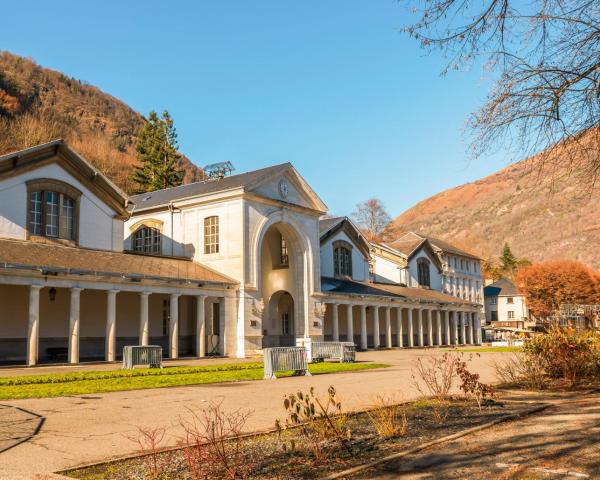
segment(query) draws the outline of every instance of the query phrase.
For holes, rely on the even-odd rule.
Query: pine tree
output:
[[[508,243],[505,243],[503,248],[502,253],[499,259],[500,261],[500,268],[503,273],[508,276],[513,278],[519,265],[519,262],[512,252]]]
[[[148,120],[144,125],[138,135],[136,149],[141,165],[136,167],[131,177],[137,186],[136,193],[148,192],[180,185],[182,184],[184,172],[178,168],[178,162],[180,155],[177,150],[177,136],[173,121],[168,112],[164,111],[160,119],[156,112],[151,111]]]

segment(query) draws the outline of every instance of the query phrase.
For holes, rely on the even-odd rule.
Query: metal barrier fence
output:
[[[305,347],[275,347],[263,349],[264,359],[264,379],[276,379],[276,372],[288,371],[293,370],[295,375],[300,375],[309,376],[311,375],[308,369],[307,352]]]
[[[125,346],[123,349],[123,369],[132,369],[136,366],[143,365],[147,365],[152,368],[162,368],[162,347],[158,346]]]
[[[354,342],[312,342],[312,356],[313,360],[317,359],[319,360],[332,359],[337,360],[342,363],[353,363],[355,360],[356,348]]]

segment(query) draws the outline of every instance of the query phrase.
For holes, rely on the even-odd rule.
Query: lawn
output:
[[[456,349],[462,352],[476,352],[483,353],[483,352],[487,353],[492,352],[490,353],[513,352],[521,352],[523,347],[517,346],[500,346],[498,347],[466,347]]]
[[[259,380],[263,378],[263,363],[243,363],[193,367],[173,367],[161,369],[146,369],[80,372],[63,374],[33,375],[0,378],[0,400],[65,396],[131,390],[203,384]],[[309,364],[309,371],[315,375],[342,372],[347,372],[387,367],[389,365],[372,363],[326,363]],[[277,376],[290,376],[293,372],[283,372]]]

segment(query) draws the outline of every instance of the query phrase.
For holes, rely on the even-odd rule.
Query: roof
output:
[[[202,265],[187,259],[179,258],[151,256],[129,253],[97,250],[11,239],[0,239],[0,269],[19,270],[47,271],[68,274],[117,277],[141,280],[176,281],[195,283],[236,284],[237,282]]]
[[[346,217],[341,216],[339,217],[324,217],[319,219],[319,230],[321,235],[328,231],[346,219]]]
[[[481,258],[474,254],[465,250],[459,248],[445,241],[438,238],[420,234],[413,232],[408,232],[400,237],[397,241],[393,243],[394,247],[399,248],[395,246],[398,243],[406,242],[407,248],[414,244],[419,240],[427,239],[433,247],[437,248],[443,252],[471,258],[481,260]]]
[[[52,141],[22,150],[9,153],[0,156],[0,179],[18,174],[25,171],[52,163],[57,163],[122,216],[126,216],[129,197],[107,177],[98,170],[88,161],[74,150],[62,139],[57,139]]]
[[[391,247],[408,257],[424,242],[424,239],[418,238],[413,239],[401,239],[388,243]]]
[[[293,167],[291,163],[288,162],[240,174],[214,179],[207,179],[197,182],[155,191],[134,195],[129,199],[135,205],[134,210],[148,209],[167,205],[172,202],[239,188],[249,190],[272,177],[288,171],[294,172],[302,186],[308,190],[316,198],[319,208],[326,209],[324,204]]]
[[[458,305],[472,305],[469,303],[459,298],[448,295],[435,290],[419,288],[412,288],[403,286],[387,284],[362,282],[347,279],[343,279],[328,277],[321,277],[321,288],[324,293],[373,296],[379,296],[431,303],[444,303]]]
[[[503,296],[517,296],[521,295],[514,283],[510,280],[506,278],[502,278],[491,284],[484,287],[484,297]]]

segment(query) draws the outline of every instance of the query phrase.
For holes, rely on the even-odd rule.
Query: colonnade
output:
[[[481,344],[481,323],[478,311],[452,306],[412,304],[392,305],[377,305],[358,303],[328,302],[326,307],[331,310],[331,340],[336,341],[345,340],[354,342],[364,350],[370,347],[377,348],[441,346],[473,344]],[[354,308],[358,307],[360,331],[357,339],[354,332]],[[340,313],[343,309],[345,314],[345,321],[340,323]]]
[[[44,287],[40,285],[29,285],[29,295],[26,363],[31,366],[38,363],[39,354],[40,290]],[[80,306],[81,292],[85,289],[78,287],[67,288],[70,296],[68,318],[69,322],[68,327],[67,355],[69,363],[74,364],[79,363],[80,327]],[[120,290],[114,289],[106,290],[105,335],[105,360],[111,362],[116,360],[116,344],[117,296]],[[173,359],[179,357],[179,298],[182,294],[172,292],[169,296],[168,339],[168,356]],[[195,297],[196,301],[195,315],[194,350],[197,356],[202,357],[206,356],[206,330],[205,307],[206,295],[186,295]],[[140,291],[139,296],[139,345],[149,345],[149,298],[153,291]],[[224,297],[216,297],[221,304],[224,309]]]

